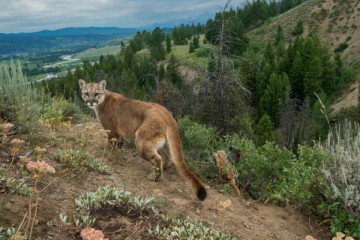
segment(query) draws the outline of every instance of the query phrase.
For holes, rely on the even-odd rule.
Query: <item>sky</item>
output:
[[[214,13],[218,11],[226,4],[227,0],[0,0],[0,33],[7,33],[30,32],[45,30],[53,30],[68,27],[88,27],[92,26],[107,27],[141,27],[156,23],[160,23],[176,19],[185,19],[202,15],[205,13]],[[237,6],[244,0],[233,0],[232,4]]]

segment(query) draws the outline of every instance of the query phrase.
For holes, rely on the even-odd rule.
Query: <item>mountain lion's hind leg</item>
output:
[[[169,149],[168,143],[166,143],[162,148],[158,149],[158,152],[162,158],[163,162],[163,169],[167,169],[171,167],[172,165],[173,167],[173,162],[172,162],[170,154]]]
[[[161,137],[153,138],[155,139],[145,141],[138,137],[135,139],[135,143],[137,150],[140,154],[142,158],[150,162],[153,166],[153,173],[150,174],[149,179],[153,181],[160,181],[162,177],[163,171],[163,162],[161,157],[158,152],[158,149],[162,147],[165,143],[165,138]]]

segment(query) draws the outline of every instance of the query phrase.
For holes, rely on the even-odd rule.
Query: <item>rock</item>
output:
[[[10,211],[12,207],[12,206],[11,202],[6,202],[4,205],[4,209],[8,211]]]
[[[21,210],[17,207],[12,207],[14,208],[11,208],[10,212],[14,214],[18,214],[20,211]]]
[[[198,208],[196,208],[196,213],[199,214],[200,214],[200,209]]]
[[[84,209],[80,209],[79,214],[82,215],[86,215],[89,213]]]

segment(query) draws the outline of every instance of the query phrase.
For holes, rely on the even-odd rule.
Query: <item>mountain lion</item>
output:
[[[122,143],[122,137],[135,140],[136,149],[142,158],[152,163],[154,170],[151,176],[152,181],[159,181],[163,173],[163,167],[167,166],[166,155],[170,154],[170,159],[172,160],[179,172],[187,181],[196,195],[198,199],[203,200],[207,197],[207,192],[203,184],[199,178],[188,169],[184,161],[183,152],[176,122],[169,111],[163,107],[157,104],[131,99],[105,89],[106,83],[105,79],[98,83],[87,83],[81,79],[79,81],[82,97],[86,104],[95,111],[97,117],[104,129],[110,130],[109,139],[117,138],[118,143]]]

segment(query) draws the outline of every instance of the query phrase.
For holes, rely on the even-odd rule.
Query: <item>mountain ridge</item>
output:
[[[109,35],[126,34],[137,33],[135,32],[139,30],[139,28],[130,28],[108,27],[97,27],[92,26],[88,27],[72,27],[62,28],[54,30],[44,30],[33,32],[23,33],[25,32],[15,33],[0,33],[0,36],[4,36],[2,37],[9,36],[68,36],[91,35]]]

